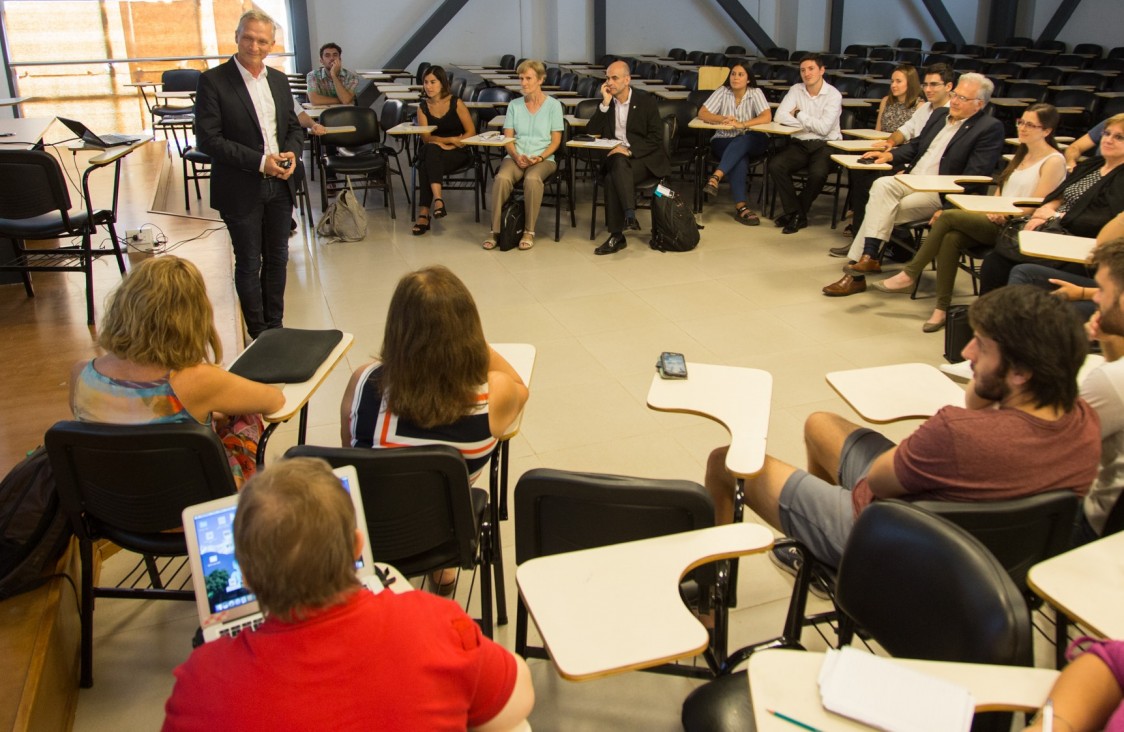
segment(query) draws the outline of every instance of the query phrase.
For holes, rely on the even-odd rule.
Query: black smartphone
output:
[[[656,367],[662,378],[669,379],[683,379],[687,378],[687,369],[684,355],[680,353],[670,352],[662,352]]]

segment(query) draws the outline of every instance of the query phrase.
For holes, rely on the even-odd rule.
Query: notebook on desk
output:
[[[255,596],[245,584],[235,554],[233,525],[238,501],[236,494],[185,508],[182,513],[183,525],[199,620],[204,642],[209,642],[223,636],[235,636],[240,632],[258,627],[265,619]],[[357,577],[367,588],[376,593],[384,589],[383,574],[375,566],[366,529],[366,521],[355,468],[350,465],[333,470],[350,495],[355,509],[357,525],[364,538],[362,554],[356,562]]]
[[[56,118],[78,136],[87,145],[96,147],[107,148],[132,144],[147,139],[146,136],[110,134],[99,136],[93,132],[81,122],[60,117]]]

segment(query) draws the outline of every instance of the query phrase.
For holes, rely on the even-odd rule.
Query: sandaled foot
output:
[[[736,207],[735,217],[741,224],[751,226],[756,226],[760,224],[760,220],[759,216],[745,205],[743,204]]]
[[[518,244],[518,249],[523,250],[530,250],[534,245],[535,233],[524,231]]]
[[[482,244],[482,248],[486,250],[493,250],[497,248],[496,234],[491,232],[489,238],[485,240]]]
[[[425,234],[430,228],[430,216],[426,214],[419,214],[417,223],[412,227],[411,231],[414,236],[419,236]]]
[[[704,193],[713,196],[717,196],[719,192],[718,187],[721,181],[720,176],[712,175],[708,177],[708,181],[704,189]]]
[[[443,218],[448,214],[442,198],[435,198],[433,201],[432,214],[434,218]]]

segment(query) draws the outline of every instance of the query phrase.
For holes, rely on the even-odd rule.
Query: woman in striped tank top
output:
[[[445,443],[458,449],[465,458],[472,481],[482,472],[499,440],[519,414],[528,397],[528,389],[510,364],[487,344],[473,297],[460,279],[444,266],[433,266],[408,274],[400,280],[389,307],[380,358],[355,370],[341,402],[341,437],[343,446],[385,448]],[[442,593],[451,592],[456,574],[451,569],[432,577]]]

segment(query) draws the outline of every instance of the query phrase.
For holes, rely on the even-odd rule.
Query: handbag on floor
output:
[[[346,178],[347,188],[339,193],[336,200],[330,205],[317,225],[316,230],[318,235],[330,238],[324,243],[359,241],[367,236],[367,213],[354,194],[349,178]]]
[[[958,363],[965,360],[961,353],[964,348],[973,337],[973,332],[968,320],[968,306],[962,305],[956,305],[948,308],[946,315],[944,357],[951,363]]]
[[[524,202],[513,194],[508,197],[501,210],[500,223],[500,229],[497,233],[497,246],[500,251],[508,251],[517,247],[525,227],[525,213]]]

